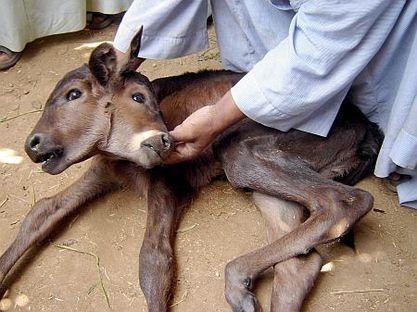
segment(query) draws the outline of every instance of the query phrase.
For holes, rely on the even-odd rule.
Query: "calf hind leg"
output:
[[[298,311],[301,309],[304,300],[310,291],[319,275],[322,261],[320,256],[313,248],[308,254],[297,256],[277,264],[274,267],[274,278],[271,299],[271,306],[270,311],[279,311],[283,312]],[[254,192],[253,197],[255,203],[261,213],[265,223],[267,231],[267,242],[271,243],[297,227],[305,220],[304,212],[304,208],[296,203],[283,200],[267,195],[256,192]]]
[[[228,264],[225,271],[226,281],[226,298],[234,311],[252,311],[256,309],[256,302],[254,294],[250,292],[253,282],[260,273],[271,266],[299,255],[305,255],[313,248],[319,244],[335,240],[347,232],[355,222],[371,209],[373,202],[372,196],[367,192],[324,178],[297,159],[287,159],[284,154],[281,158],[276,156],[270,159],[266,157],[252,154],[248,156],[239,149],[239,153],[232,156],[226,154],[227,159],[234,159],[234,162],[224,161],[224,166],[227,177],[234,186],[242,188],[249,188],[267,194],[295,202],[303,206],[309,211],[310,215],[306,221],[296,228],[270,244],[246,255],[237,258]],[[240,161],[235,160],[241,156],[251,158],[249,163],[247,159]]]

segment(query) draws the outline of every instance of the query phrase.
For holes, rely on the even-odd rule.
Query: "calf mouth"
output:
[[[40,163],[43,171],[44,171],[51,174],[57,174],[57,168],[62,160],[63,150],[62,148],[57,148],[55,149],[39,155],[35,162],[36,163]]]
[[[61,172],[63,170],[57,170],[62,160],[63,152],[63,148],[59,147],[52,149],[46,152],[37,154],[35,157],[31,158],[33,162],[41,164],[41,166],[42,170],[48,173],[52,174],[56,174]]]
[[[62,150],[55,150],[53,151],[52,151],[42,155],[40,155],[39,160],[42,164],[42,166],[46,166],[52,162],[53,160],[58,158],[62,156]]]
[[[46,173],[56,174],[62,171],[57,167],[62,167],[61,163],[63,158],[64,152],[64,148],[61,144],[56,144],[51,136],[47,134],[41,133],[36,133],[29,136],[25,143],[25,150],[30,159],[35,163],[40,163],[43,171],[48,172]]]

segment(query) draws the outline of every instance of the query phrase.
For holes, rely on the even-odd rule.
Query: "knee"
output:
[[[140,255],[140,266],[147,267],[149,270],[149,267],[155,268],[158,270],[171,267],[174,261],[173,252],[171,248],[167,247],[159,247],[144,243],[141,250]]]
[[[332,217],[333,221],[330,225],[328,233],[330,240],[339,238],[340,237],[348,232],[350,228],[368,212],[369,212],[373,205],[373,196],[369,192],[359,189],[355,189],[350,192],[346,194],[338,194],[339,200],[337,201],[339,204],[333,207]]]
[[[356,207],[361,214],[360,218],[361,217],[371,210],[373,206],[374,201],[374,197],[368,192],[364,190],[359,189],[355,189],[356,200],[355,209]]]
[[[248,265],[246,265],[240,261],[240,257],[228,263],[227,264],[225,268],[225,274],[226,286],[228,285],[226,284],[234,285],[238,285],[242,286],[247,289],[251,289],[253,285],[253,278],[247,273]]]

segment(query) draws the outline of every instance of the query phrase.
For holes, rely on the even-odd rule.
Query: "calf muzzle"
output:
[[[55,144],[51,138],[45,134],[39,133],[31,135],[27,138],[25,145],[25,150],[27,154],[33,162],[37,163],[50,161],[51,159],[58,158],[63,155],[63,147],[59,145]]]
[[[161,134],[155,135],[145,140],[141,143],[141,148],[146,148],[150,149],[156,153],[163,159],[167,157],[169,153],[173,149],[174,145],[172,138],[167,133],[163,133]]]

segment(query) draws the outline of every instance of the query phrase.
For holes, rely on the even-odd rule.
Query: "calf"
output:
[[[271,306],[271,310],[290,311],[299,310],[305,297],[313,285],[321,266],[321,258],[313,247],[336,239],[347,233],[356,222],[372,208],[373,198],[368,192],[350,186],[371,172],[382,140],[379,130],[352,105],[344,104],[328,137],[324,138],[294,130],[285,133],[259,125],[247,118],[226,131],[196,159],[175,165],[162,165],[174,146],[168,132],[198,108],[214,103],[241,78],[241,74],[224,71],[205,72],[158,79],[152,82],[139,73],[128,70],[139,45],[139,35],[133,40],[131,58],[118,64],[114,49],[110,44],[102,44],[93,51],[88,64],[68,73],[57,85],[48,100],[41,118],[28,138],[25,147],[28,155],[34,162],[42,163],[42,169],[51,174],[59,174],[73,164],[94,157],[90,167],[79,180],[53,197],[41,199],[33,207],[24,220],[15,240],[0,258],[0,286],[13,266],[29,248],[46,238],[63,219],[96,198],[125,186],[134,187],[137,192],[146,196],[148,205],[146,229],[140,255],[140,284],[148,304],[149,311],[167,311],[174,269],[174,254],[173,247],[176,229],[185,208],[201,188],[220,175],[225,175],[233,186],[253,190],[255,202],[266,221],[269,244],[246,255],[241,256],[227,264],[225,271],[225,296],[234,311],[254,311],[258,309],[257,299],[251,291],[258,274],[274,265],[275,275]]]

